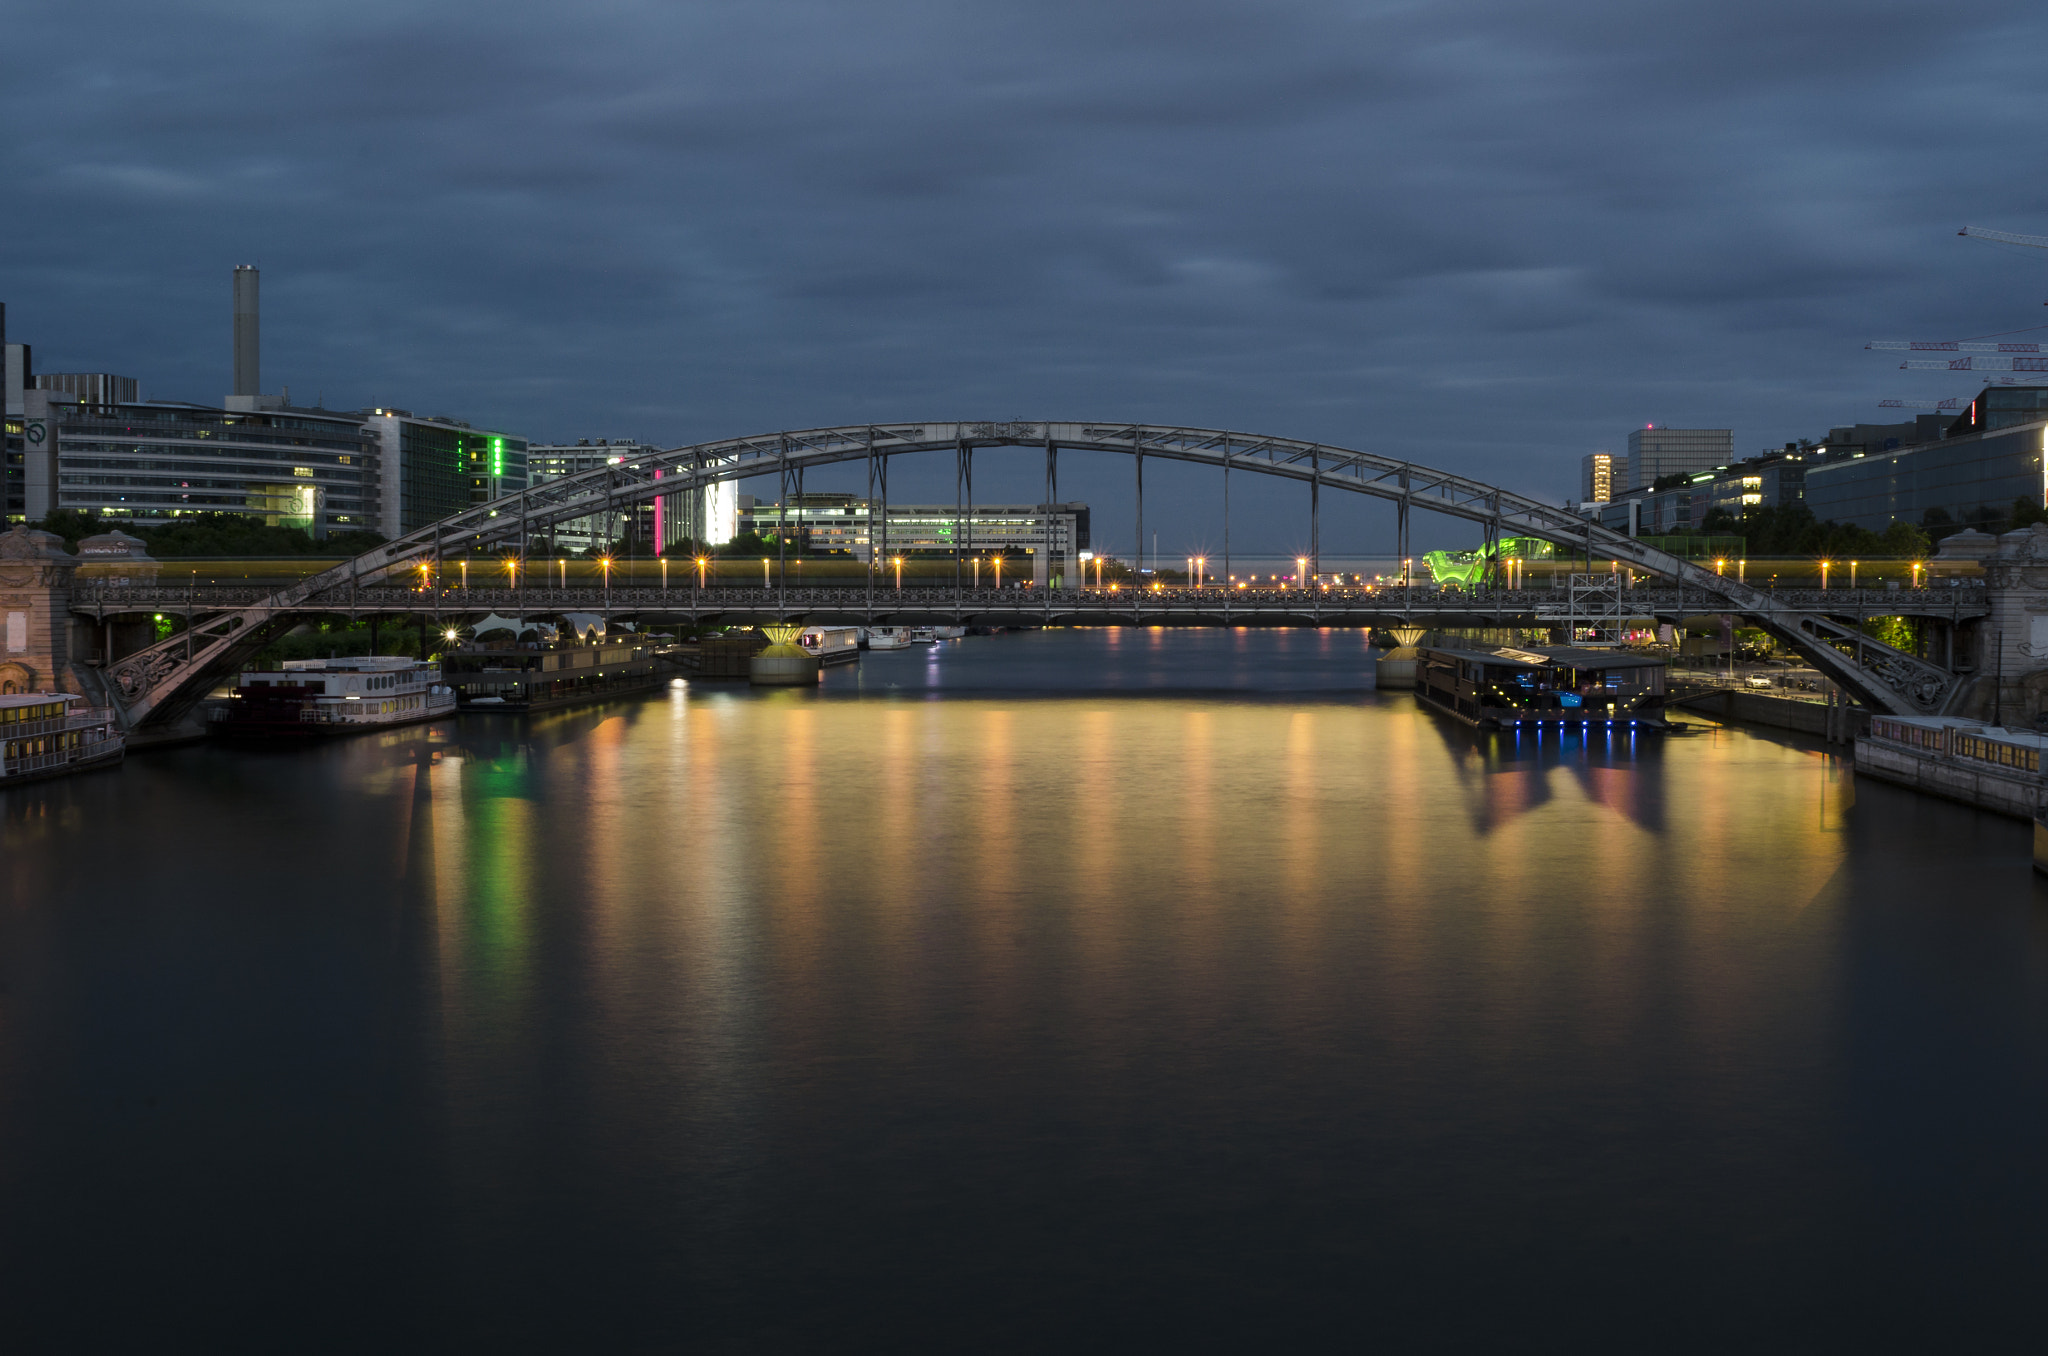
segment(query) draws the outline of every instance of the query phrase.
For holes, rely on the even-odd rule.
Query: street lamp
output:
[[[904,559],[900,555],[892,559],[895,572],[895,587],[898,592],[902,589],[902,574]]]
[[[979,587],[979,574],[981,562],[981,558],[978,556],[972,559],[973,577],[973,582],[972,587],[977,591]]]
[[[1850,561],[1851,569],[1851,582],[1852,592],[1857,586],[1857,569],[1859,562],[1855,560]]]
[[[1196,556],[1195,561],[1196,568],[1195,587],[1197,591],[1201,590],[1205,581],[1206,569],[1206,557]]]
[[[770,562],[767,556],[763,555],[761,559],[763,574],[763,586],[765,591],[771,587],[770,580]]]
[[[1306,557],[1299,557],[1295,559],[1297,564],[1297,583],[1304,590],[1308,588],[1307,575],[1307,566],[1308,562]]]
[[[467,561],[466,557],[459,562],[461,588],[467,590]]]
[[[1923,565],[1917,561],[1912,563],[1911,567],[1912,571],[1912,586],[1917,589],[1919,586],[1919,575]]]
[[[1725,558],[1717,558],[1715,561],[1715,567],[1717,576],[1725,576]]]
[[[1828,573],[1832,563],[1823,559],[1820,564],[1822,579],[1822,591],[1827,591],[1828,585]]]
[[[566,589],[566,558],[559,558],[558,563],[560,574],[560,579],[561,587]]]
[[[699,556],[696,560],[697,571],[699,576],[698,585],[700,591],[706,587],[706,570],[708,563],[708,557]]]
[[[1001,568],[1004,558],[998,553],[991,557],[991,563],[993,571],[993,585],[996,590],[1000,592],[1001,584]]]

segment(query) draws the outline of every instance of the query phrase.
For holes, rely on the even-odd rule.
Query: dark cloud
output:
[[[152,394],[213,398],[226,386],[228,266],[265,266],[266,375],[335,404],[394,403],[461,414],[543,437],[634,436],[665,442],[876,417],[1128,417],[1288,433],[1453,465],[1527,491],[1564,494],[1578,456],[1647,421],[1734,427],[1745,451],[1877,415],[1879,397],[1965,394],[1937,374],[1905,373],[1860,346],[1871,337],[1961,337],[2048,323],[2048,255],[1956,239],[1965,222],[2048,233],[2041,85],[2030,67],[2048,22],[2035,5],[1697,4],[807,3],[149,5],[87,2],[10,7],[15,73],[0,92],[10,249],[0,272],[13,337],[34,341],[42,365],[127,371]]]

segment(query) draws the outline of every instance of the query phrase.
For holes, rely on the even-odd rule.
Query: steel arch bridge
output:
[[[1407,557],[1410,519],[1419,510],[1480,524],[1492,541],[1508,535],[1544,538],[1566,551],[1666,578],[1692,594],[1700,610],[1744,615],[1794,648],[1871,707],[1894,714],[1925,714],[1940,711],[1958,685],[1949,670],[1875,641],[1830,614],[1781,608],[1769,594],[1600,527],[1561,507],[1419,463],[1321,443],[1219,430],[1142,424],[1010,422],[871,424],[782,432],[696,444],[544,483],[458,513],[244,605],[233,606],[180,634],[112,664],[108,677],[130,728],[168,723],[191,709],[211,676],[243,661],[306,613],[347,611],[344,599],[416,566],[456,553],[524,549],[530,535],[560,522],[612,512],[722,482],[774,475],[788,491],[810,467],[865,463],[871,504],[886,503],[889,462],[898,455],[951,452],[969,505],[973,452],[988,447],[1043,448],[1046,462],[1046,505],[1057,503],[1057,453],[1083,451],[1132,456],[1138,489],[1136,541],[1143,541],[1143,464],[1148,458],[1215,467],[1223,473],[1227,528],[1228,477],[1243,472],[1300,483],[1310,491],[1312,554],[1320,556],[1320,497],[1327,488],[1387,501],[1396,507],[1398,556]]]

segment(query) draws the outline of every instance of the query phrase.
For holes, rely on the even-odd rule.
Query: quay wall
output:
[[[1671,707],[1688,709],[1733,722],[1744,723],[1807,734],[1817,738],[1845,740],[1868,733],[1870,712],[1858,707],[1829,707],[1822,703],[1801,701],[1760,693],[1730,689],[1674,699],[1667,704]]]
[[[2041,807],[2043,784],[2038,776],[2014,774],[1987,765],[1971,766],[1964,761],[1933,757],[1862,736],[1855,742],[1855,773],[1967,804],[1973,807],[2022,819],[2032,819]]]

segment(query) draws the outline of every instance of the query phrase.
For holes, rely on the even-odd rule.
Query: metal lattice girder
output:
[[[1848,639],[1831,623],[1782,614],[1767,594],[1589,522],[1571,511],[1411,461],[1305,441],[1195,428],[1112,423],[948,422],[862,425],[775,433],[697,444],[543,483],[473,508],[393,540],[325,573],[294,583],[237,616],[239,631],[309,608],[308,600],[379,579],[425,558],[515,545],[537,528],[667,496],[692,493],[714,483],[903,453],[952,452],[995,446],[1053,447],[1175,460],[1257,473],[1361,494],[1484,525],[1497,534],[1531,536],[1675,582],[1698,597],[1699,608],[1747,615],[1787,642],[1872,707],[1910,715],[1938,709],[1956,684],[1953,676],[1937,666],[1865,638]],[[187,662],[160,663],[177,637],[116,665],[125,695],[138,682],[130,723],[151,720],[164,701],[158,690],[178,687],[235,651],[232,636],[221,636]]]

